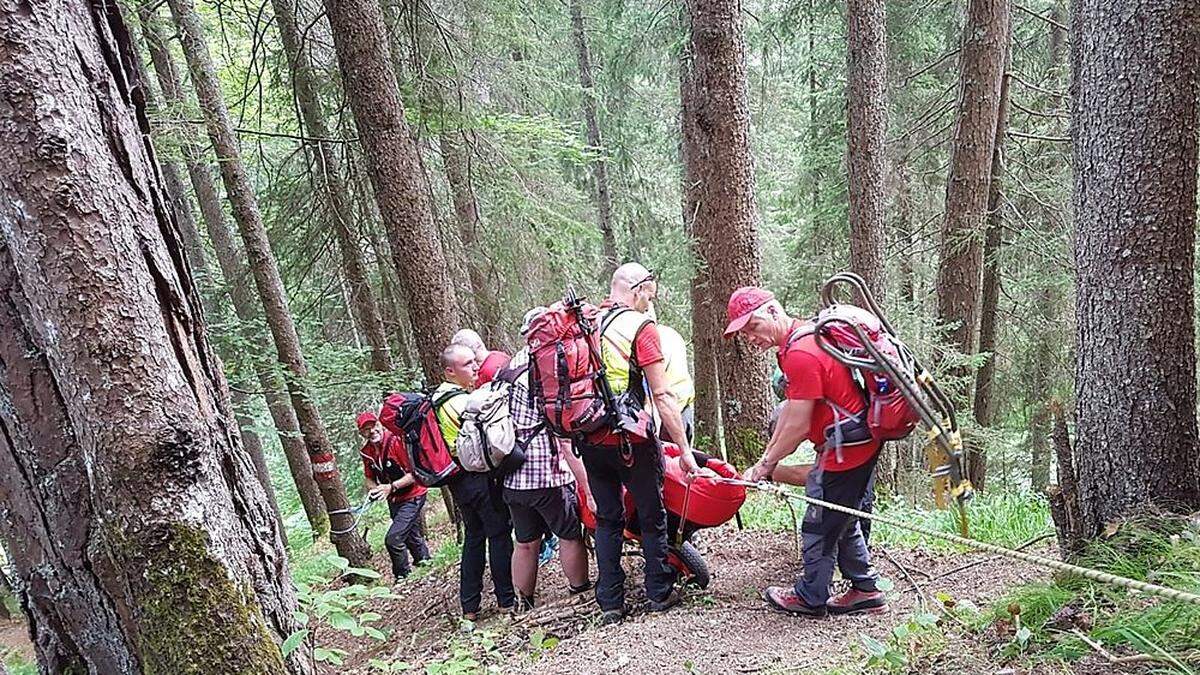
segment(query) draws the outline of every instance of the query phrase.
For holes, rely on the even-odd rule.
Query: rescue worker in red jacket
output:
[[[786,382],[785,399],[777,424],[760,460],[743,475],[750,482],[771,478],[782,460],[792,453],[806,437],[818,448],[819,457],[804,481],[807,496],[861,510],[870,485],[881,443],[871,437],[861,413],[865,407],[864,397],[849,370],[819,347],[814,336],[812,323],[791,318],[769,290],[745,286],[734,291],[729,300],[726,338],[740,334],[749,344],[761,350],[775,349]],[[886,610],[884,594],[876,587],[877,579],[858,519],[809,504],[802,525],[804,575],[791,587],[768,586],[763,595],[770,605],[785,612],[807,616]],[[849,591],[830,599],[830,588],[835,564],[852,585]]]
[[[367,410],[357,416],[358,431],[366,442],[360,451],[367,486],[371,500],[387,499],[392,522],[385,537],[385,546],[390,557],[395,581],[399,581],[410,573],[413,565],[418,565],[428,560],[430,555],[422,528],[422,513],[426,500],[426,488],[416,483],[410,469],[403,441],[384,428],[378,421],[376,413]],[[412,566],[409,559],[411,553]]]

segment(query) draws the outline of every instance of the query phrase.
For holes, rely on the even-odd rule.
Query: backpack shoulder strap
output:
[[[494,380],[506,383],[512,385],[524,374],[530,370],[530,365],[527,361],[525,365],[514,368],[504,368],[495,375]]]
[[[460,387],[455,387],[439,396],[430,395],[431,400],[431,404],[435,412],[439,410],[448,400],[462,394],[467,394],[468,392],[464,389]]]

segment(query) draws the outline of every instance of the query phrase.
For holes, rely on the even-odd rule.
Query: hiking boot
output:
[[[478,620],[478,612],[463,612],[462,619],[466,621],[475,622]]]
[[[789,587],[769,586],[763,591],[763,597],[769,605],[778,610],[793,615],[817,618],[826,616],[827,611],[825,606],[811,606],[796,594],[793,588]]]
[[[677,590],[671,589],[667,596],[663,599],[659,601],[649,600],[649,612],[663,612],[668,610],[677,605],[681,602],[682,597]]]
[[[862,613],[882,613],[888,611],[888,608],[883,591],[867,591],[851,588],[851,589],[831,599],[827,605],[828,613],[835,615],[846,615]]]
[[[573,596],[587,592],[593,588],[593,584],[591,580],[584,580],[584,583],[579,586],[569,586],[569,594]]]
[[[628,615],[628,608],[624,604],[621,608],[608,610],[604,610],[601,615],[599,621],[599,626],[605,626],[615,624],[621,622]]]

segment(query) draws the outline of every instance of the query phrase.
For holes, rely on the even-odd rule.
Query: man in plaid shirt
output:
[[[525,461],[519,468],[504,478],[504,501],[508,504],[517,541],[512,560],[513,581],[517,591],[518,610],[534,607],[539,552],[543,535],[548,532],[560,538],[560,560],[572,594],[585,592],[592,587],[588,574],[587,553],[584,543],[575,482],[583,487],[590,508],[595,509],[582,462],[574,453],[570,441],[554,438],[547,431],[529,390],[528,353],[527,347],[514,357],[508,368],[525,371],[514,381],[510,399],[510,411],[515,427],[517,442],[525,448]],[[536,309],[526,315],[525,327],[536,317]]]

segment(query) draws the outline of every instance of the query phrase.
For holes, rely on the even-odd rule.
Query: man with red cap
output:
[[[410,552],[415,565],[429,560],[430,555],[421,526],[421,513],[426,500],[426,488],[416,483],[411,473],[403,440],[390,433],[378,421],[376,413],[367,411],[359,414],[356,421],[359,433],[366,442],[360,451],[369,495],[372,500],[387,498],[392,521],[385,538],[385,546],[391,560],[393,574],[397,583],[411,572],[409,558]]]
[[[871,437],[865,421],[866,398],[850,370],[827,354],[816,342],[813,322],[791,318],[771,292],[754,286],[736,289],[729,299],[726,338],[739,334],[752,346],[761,350],[776,349],[779,365],[786,381],[786,399],[762,458],[743,475],[749,481],[770,479],[782,459],[791,454],[806,437],[818,448],[818,458],[805,480],[807,496],[852,508],[861,508],[877,461],[880,442]],[[804,574],[791,588],[772,586],[764,590],[764,597],[775,609],[806,616],[886,611],[886,601],[876,585],[878,576],[873,568],[858,519],[809,504],[802,524]],[[849,591],[831,599],[830,588],[835,564],[852,585]]]

